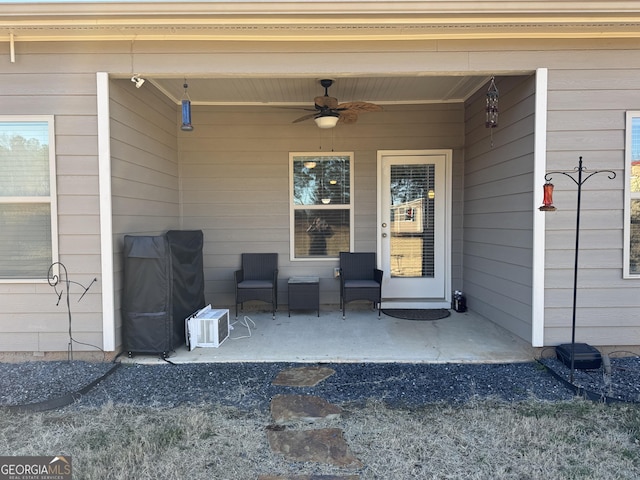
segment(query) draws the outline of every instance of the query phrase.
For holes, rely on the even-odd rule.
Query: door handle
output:
[[[382,233],[382,237],[385,238],[387,237],[387,233]]]
[[[387,227],[387,224],[386,223],[382,223],[382,227],[385,228]]]

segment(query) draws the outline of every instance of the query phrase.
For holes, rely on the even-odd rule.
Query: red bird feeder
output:
[[[543,185],[543,205],[538,209],[541,211],[556,211],[556,207],[553,206],[553,197],[552,199],[554,186],[551,182],[548,182]]]

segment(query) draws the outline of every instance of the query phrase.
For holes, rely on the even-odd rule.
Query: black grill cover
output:
[[[177,343],[186,344],[184,320],[195,311],[205,307],[203,264],[203,231],[172,230],[167,232],[166,236],[168,240],[171,258],[172,270],[172,310]]]
[[[166,355],[178,345],[185,343],[184,319],[196,310],[204,307],[204,283],[202,250],[203,244],[203,231],[178,231],[174,230],[158,236],[139,236],[125,235],[124,240],[123,339],[125,350],[131,353],[156,353]]]

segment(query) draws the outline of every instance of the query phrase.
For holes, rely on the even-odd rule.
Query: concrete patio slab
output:
[[[241,315],[233,327],[230,337],[218,347],[196,348],[191,352],[184,346],[178,347],[168,360],[174,363],[262,362],[323,363],[383,363],[387,362],[410,363],[507,363],[532,361],[536,356],[536,350],[523,340],[492,322],[471,312],[459,313],[453,311],[449,317],[434,321],[416,321],[393,318],[383,315],[380,319],[372,309],[351,310],[344,321],[339,310],[322,306],[319,318],[314,312],[306,313],[293,312],[289,318],[286,311],[279,310],[274,321],[268,311],[246,312],[247,320]],[[123,363],[140,363],[144,364],[165,363],[156,355],[136,355],[132,358],[121,357]]]

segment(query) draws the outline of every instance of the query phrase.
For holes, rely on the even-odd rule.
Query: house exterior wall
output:
[[[121,300],[124,259],[122,255],[124,235],[156,235],[180,227],[179,169],[178,163],[176,105],[150,84],[137,90],[129,80],[112,80],[109,88],[110,106],[112,217],[114,256],[114,284],[116,345],[120,344],[122,336]]]
[[[637,280],[622,280],[624,111],[640,109],[640,90],[637,82],[640,58],[636,39],[440,40],[396,42],[288,42],[137,42],[133,56],[131,42],[28,42],[18,44],[17,63],[0,65],[0,102],[4,114],[55,115],[58,175],[60,256],[72,279],[86,285],[99,278],[82,301],[73,305],[73,329],[76,340],[100,346],[102,341],[96,90],[96,72],[105,71],[123,77],[135,70],[178,75],[196,71],[204,75],[318,75],[345,72],[362,75],[493,72],[501,79],[501,126],[494,131],[495,147],[490,149],[482,111],[482,92],[468,103],[464,120],[462,105],[446,112],[447,118],[460,118],[460,126],[439,124],[440,107],[396,107],[365,117],[343,138],[337,129],[330,143],[313,124],[290,125],[291,114],[255,107],[194,107],[195,131],[189,134],[178,131],[179,113],[155,92],[136,88],[127,80],[111,83],[114,216],[114,255],[119,256],[119,239],[126,233],[154,233],[169,228],[201,228],[205,231],[207,300],[217,304],[233,302],[229,273],[239,265],[239,253],[250,250],[279,251],[282,265],[281,279],[312,269],[321,275],[322,303],[335,303],[337,290],[330,263],[288,261],[288,151],[355,151],[356,250],[375,250],[375,151],[380,149],[453,148],[453,287],[462,278],[472,306],[526,338],[530,335],[526,307],[527,237],[535,189],[544,182],[531,176],[533,80],[521,80],[539,67],[549,68],[547,162],[548,170],[573,169],[580,155],[591,169],[612,169],[619,173],[616,179],[592,178],[583,197],[578,339],[596,345],[639,345],[636,313],[640,304]],[[68,341],[67,314],[46,282],[36,283],[0,283],[0,351],[65,351]],[[545,296],[545,345],[568,341],[570,328],[576,186],[557,179],[555,202],[559,212],[546,215],[546,291],[530,293]],[[504,242],[482,227],[486,218],[508,235],[524,234],[503,244],[502,251],[514,254],[513,268],[498,267],[502,289],[489,301],[478,287],[495,265],[496,248],[482,252],[482,242]],[[490,196],[496,190],[508,192],[505,204]],[[228,214],[238,203],[246,207],[242,214]],[[134,209],[145,212],[136,219],[127,214]],[[246,198],[255,194],[263,195],[250,204]],[[507,80],[501,72],[521,78]],[[479,205],[491,212],[484,218]]]
[[[96,72],[110,68],[125,69],[126,57],[117,46],[89,43],[81,46],[56,43],[31,43],[21,46],[18,65],[0,73],[0,101],[4,114],[27,115],[55,115],[58,206],[59,259],[67,268],[70,280],[87,286],[97,279],[80,302],[72,301],[83,293],[79,286],[71,289],[72,331],[76,351],[95,351],[103,345],[102,327],[99,188],[98,167]],[[153,234],[180,227],[176,119],[176,106],[150,85],[132,95],[130,82],[121,80],[110,82],[110,92],[113,216],[116,344],[120,344],[121,332],[120,305],[121,298],[122,242],[124,234]],[[64,300],[57,305],[57,296],[46,280],[47,272],[43,272],[43,281],[28,283],[0,282],[0,351],[16,351],[37,352],[66,351],[69,340],[69,320]],[[109,54],[114,50],[120,50],[121,67]]]
[[[486,88],[468,102],[465,111],[464,216],[463,278],[468,307],[530,342],[532,331],[532,268],[533,228],[533,172],[535,93],[535,76],[503,78],[497,84],[499,91],[499,126],[491,132],[484,126]]]
[[[576,312],[576,341],[599,345],[636,345],[640,343],[640,333],[638,315],[640,282],[636,279],[623,279],[624,138],[625,112],[640,108],[640,91],[637,80],[640,69],[640,58],[626,50],[612,51],[594,49],[580,64],[580,68],[567,68],[559,55],[550,55],[549,59],[554,68],[549,71],[547,159],[549,170],[573,171],[578,165],[579,157],[583,157],[584,167],[590,170],[613,170],[617,175],[612,181],[607,174],[594,175],[582,188]],[[553,174],[555,212],[546,214],[545,345],[571,342],[571,335],[577,192],[577,187],[568,177]],[[541,189],[543,180],[537,181]]]
[[[289,152],[354,151],[354,173],[355,243],[352,251],[376,251],[377,169],[377,150],[386,150],[451,148],[454,152],[454,163],[461,165],[463,141],[463,104],[440,104],[436,105],[388,107],[382,112],[362,114],[357,123],[325,131],[318,129],[313,120],[292,124],[304,111],[267,107],[212,107],[196,106],[193,110],[194,132],[179,135],[182,191],[183,226],[187,229],[203,229],[205,238],[206,301],[221,306],[234,305],[233,271],[240,267],[240,254],[244,252],[277,252],[279,256],[279,303],[287,304],[286,280],[291,276],[312,274],[320,277],[320,301],[324,304],[339,304],[339,283],[332,270],[339,265],[337,259],[325,261],[290,261],[289,204]],[[460,266],[459,251],[454,251],[453,263],[457,272]],[[454,284],[462,279],[455,277]]]
[[[55,115],[55,128],[58,206],[59,260],[65,265],[70,280],[88,286],[98,275],[100,268],[100,229],[97,164],[96,77],[93,62],[69,62],[60,57],[51,55],[51,47],[45,44],[29,44],[20,51],[20,64],[12,68],[7,63],[0,68],[0,109],[4,115]],[[47,274],[45,270],[42,281],[26,283],[0,282],[0,351],[66,351],[69,343],[69,320],[64,299],[57,305],[58,297],[46,280]],[[101,285],[100,277],[78,303],[82,290],[74,285],[70,290],[73,339],[98,346],[102,346]],[[83,349],[79,344],[74,344],[74,349]],[[87,55],[78,55],[84,60]]]

